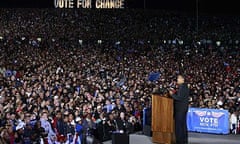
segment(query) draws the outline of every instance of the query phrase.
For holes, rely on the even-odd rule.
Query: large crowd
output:
[[[131,133],[142,130],[143,120],[143,109],[151,106],[151,95],[154,88],[167,89],[175,85],[178,73],[184,73],[191,92],[189,100],[189,107],[225,109],[237,116],[240,111],[240,40],[239,18],[213,17],[203,16],[199,18],[199,30],[195,26],[195,18],[186,14],[179,14],[163,11],[126,10],[122,11],[81,10],[25,9],[0,9],[0,16],[0,137],[0,143],[20,144],[45,143],[51,144],[55,141],[74,141],[79,137],[85,144],[88,136],[94,136],[94,140],[100,142],[111,138],[111,132],[120,131]],[[155,80],[149,80],[150,73],[160,73],[160,77]]]

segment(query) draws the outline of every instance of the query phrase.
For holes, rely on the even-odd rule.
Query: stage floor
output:
[[[233,134],[225,135],[217,135],[213,134],[197,133],[189,132],[189,144],[240,144],[240,135],[231,135]],[[131,134],[130,137],[130,144],[154,144],[151,141],[151,137],[146,136],[141,134]],[[111,141],[106,141],[108,142],[104,142],[104,144],[110,144],[113,142]]]

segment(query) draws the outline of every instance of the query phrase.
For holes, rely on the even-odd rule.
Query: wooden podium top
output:
[[[155,96],[168,98],[172,99],[172,98],[169,93],[163,94],[153,93],[152,96]]]

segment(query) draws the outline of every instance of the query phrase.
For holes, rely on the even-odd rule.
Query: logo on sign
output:
[[[219,118],[225,114],[221,112],[201,111],[195,111],[195,114],[199,116],[200,124],[200,126],[211,127],[218,127],[219,121],[218,123],[218,118]]]
[[[205,111],[194,111],[198,116],[203,117],[201,116],[206,116],[207,112]]]
[[[212,116],[216,118],[218,118],[224,115],[224,113],[222,112],[212,112]]]

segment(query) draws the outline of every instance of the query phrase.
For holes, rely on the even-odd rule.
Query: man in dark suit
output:
[[[120,113],[120,117],[116,119],[116,125],[118,126],[116,126],[119,131],[121,131],[126,132],[127,120],[125,118],[125,114],[126,113],[122,112]]]
[[[174,100],[174,112],[175,124],[175,128],[176,144],[187,144],[188,142],[187,122],[186,120],[188,109],[188,108],[189,88],[185,82],[185,79],[183,75],[178,75],[177,80],[178,87],[179,89],[177,91],[173,89],[171,90],[170,91],[170,96],[171,94]]]

